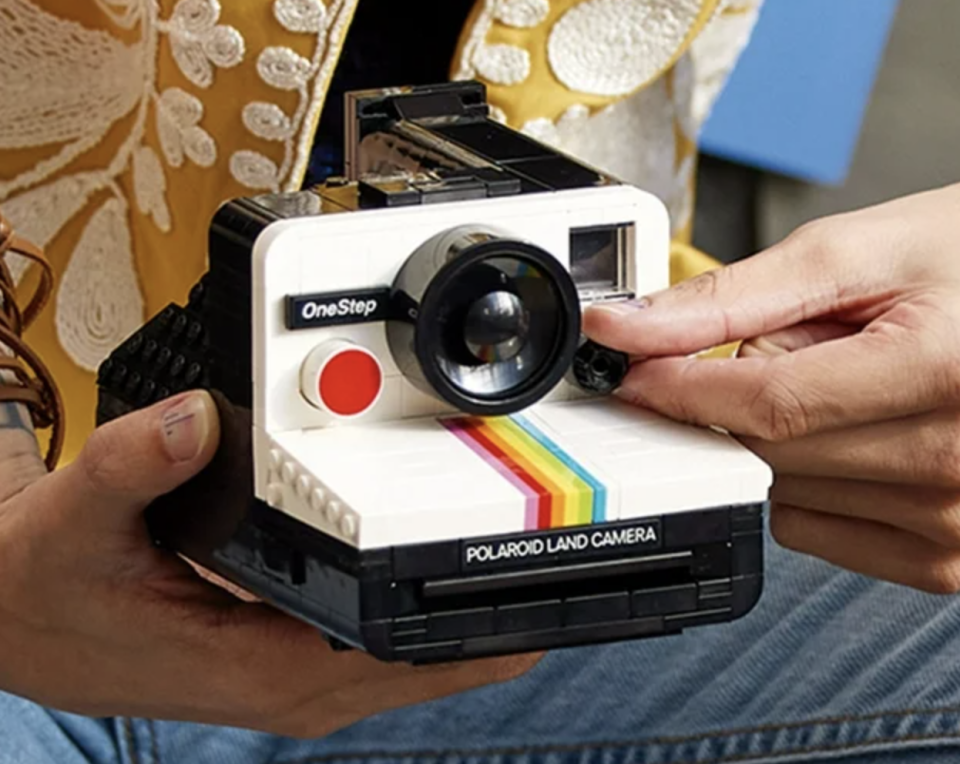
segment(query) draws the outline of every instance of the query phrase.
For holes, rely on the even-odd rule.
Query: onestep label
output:
[[[619,557],[658,549],[662,546],[660,518],[656,518],[620,525],[604,525],[470,541],[463,543],[461,563],[464,570],[484,567],[513,568],[573,559]]]
[[[292,295],[287,297],[287,329],[300,329],[378,321],[383,321],[389,318],[390,290],[385,288],[307,295]]]

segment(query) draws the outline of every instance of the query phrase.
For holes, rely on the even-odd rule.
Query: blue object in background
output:
[[[898,0],[766,0],[751,39],[702,133],[701,146],[705,153],[803,180],[830,185],[842,184],[848,175],[866,111],[898,5]]]

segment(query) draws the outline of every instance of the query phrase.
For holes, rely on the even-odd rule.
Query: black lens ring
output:
[[[498,416],[518,412],[539,401],[564,379],[570,368],[580,340],[581,309],[578,291],[569,273],[554,256],[534,245],[516,240],[494,239],[475,244],[465,249],[455,258],[441,267],[427,286],[420,303],[414,342],[414,349],[423,374],[436,393],[463,413],[480,416]],[[553,284],[559,299],[560,325],[559,333],[562,338],[558,348],[540,365],[543,369],[508,394],[500,394],[493,398],[471,395],[454,385],[440,368],[435,356],[440,323],[436,314],[441,307],[446,289],[467,270],[485,260],[511,258],[530,263],[539,269]]]

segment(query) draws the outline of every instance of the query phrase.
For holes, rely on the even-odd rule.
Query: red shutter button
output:
[[[376,356],[366,349],[346,340],[332,340],[317,346],[306,358],[301,370],[301,391],[311,404],[335,416],[347,418],[358,416],[370,410],[379,400],[383,387],[383,370]]]

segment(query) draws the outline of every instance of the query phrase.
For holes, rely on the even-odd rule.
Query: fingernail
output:
[[[161,429],[166,450],[171,459],[176,462],[187,462],[197,457],[203,447],[209,430],[208,409],[201,395],[193,394],[182,400],[163,414],[161,421]]]
[[[596,304],[591,306],[591,310],[595,310],[610,313],[617,315],[629,315],[634,313],[639,310],[649,307],[650,303],[649,298],[641,298],[632,300]]]

